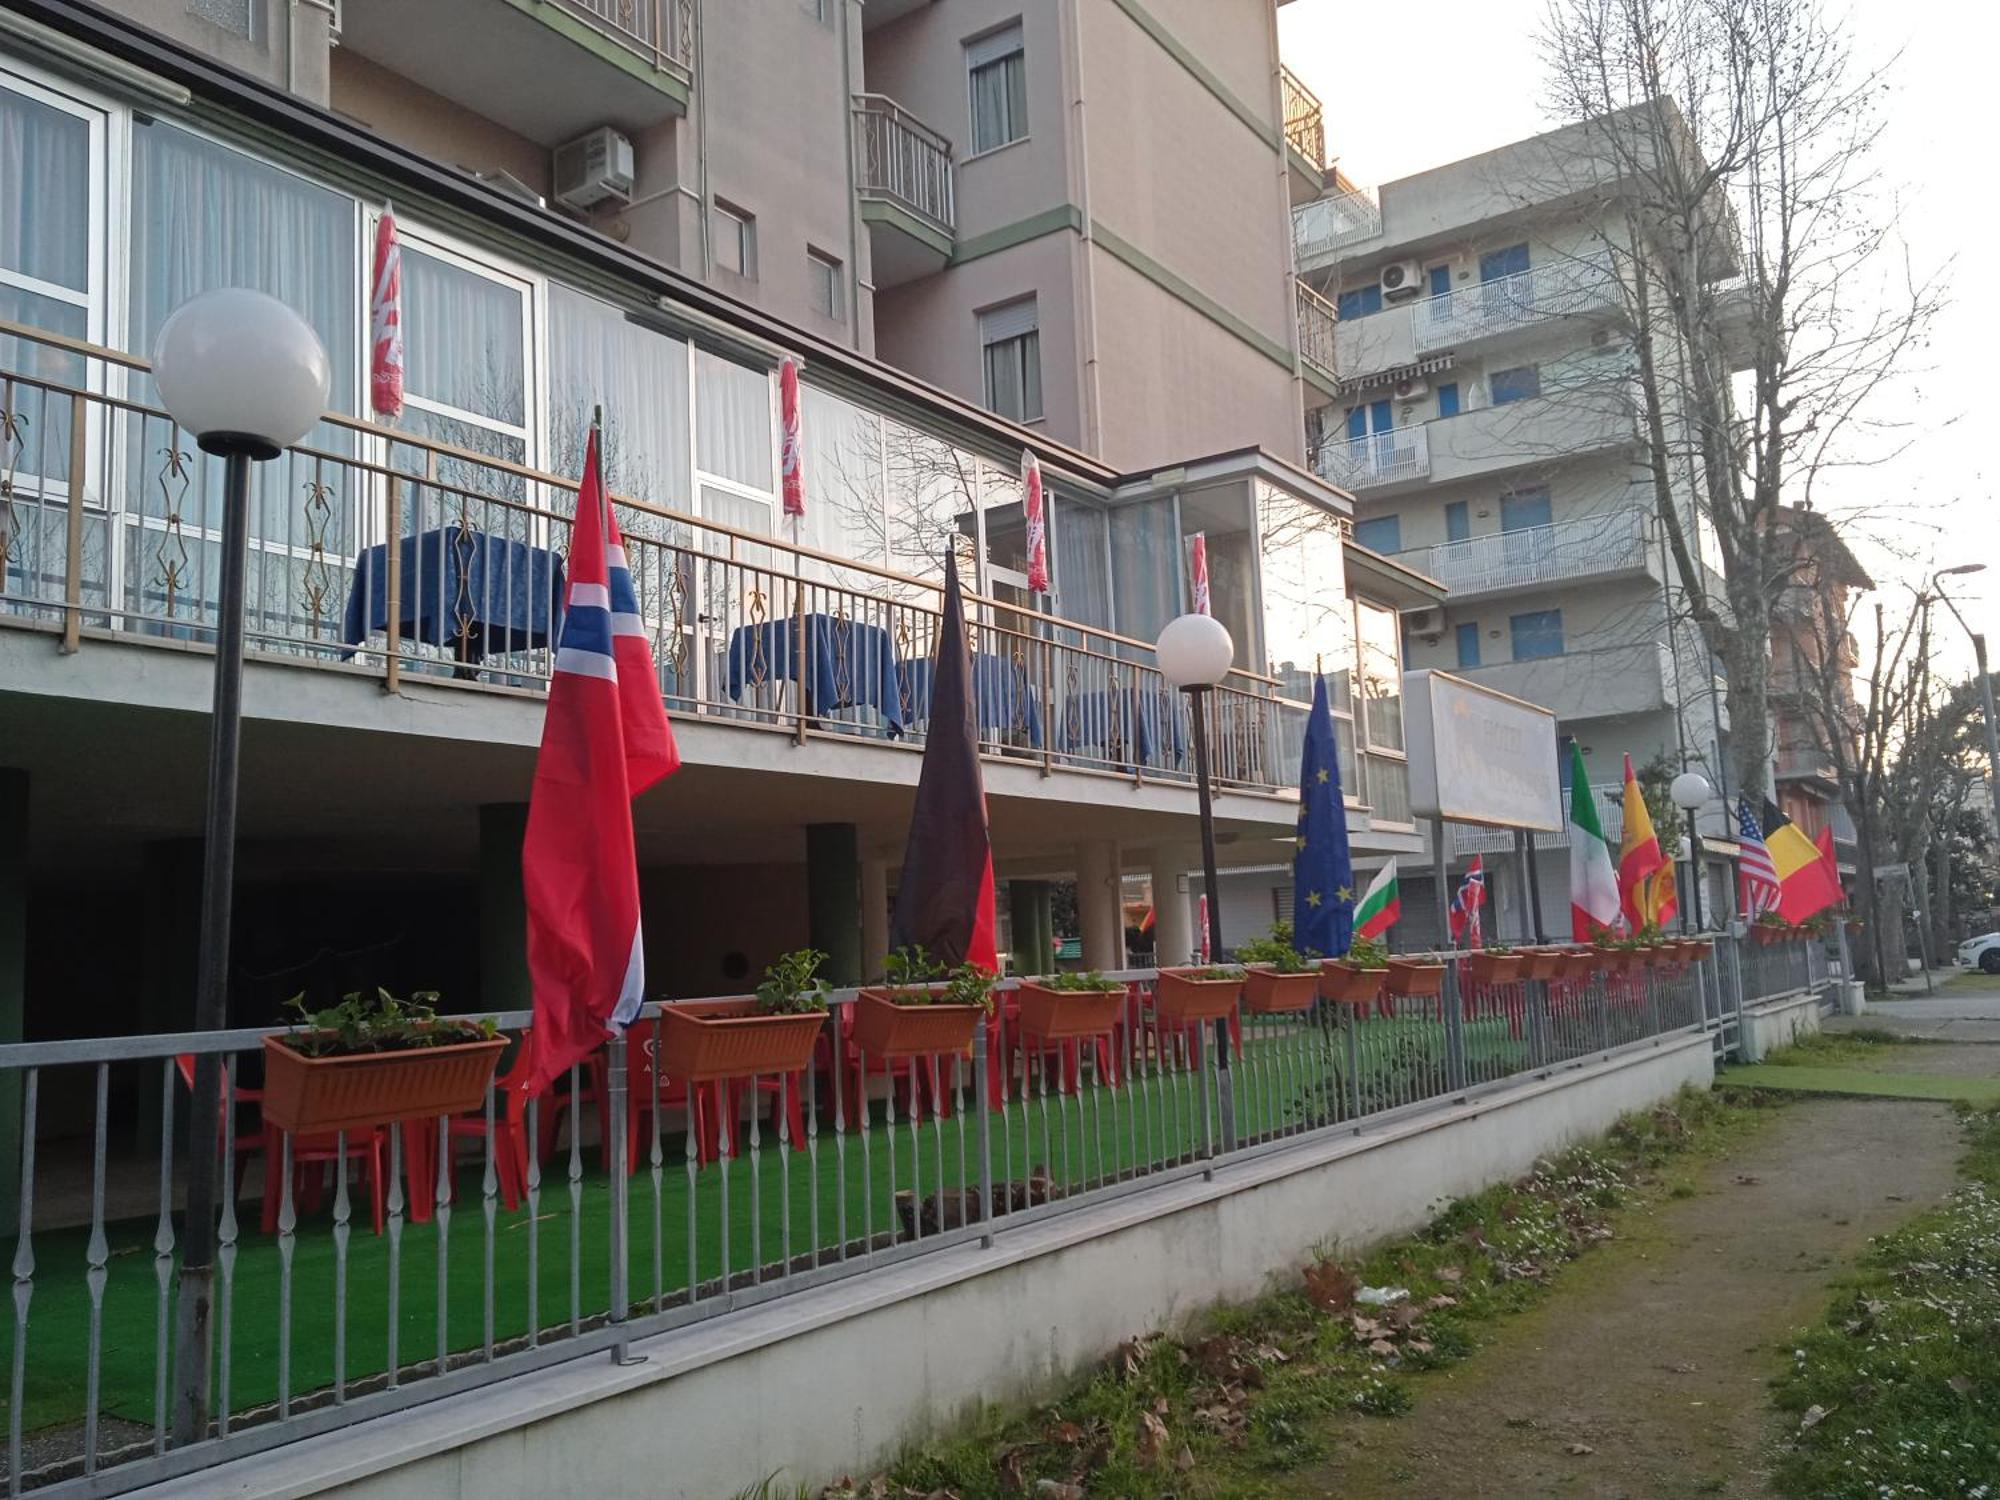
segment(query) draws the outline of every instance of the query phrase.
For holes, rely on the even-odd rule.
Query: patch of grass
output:
[[[1727,1090],[1771,1090],[1816,1094],[1958,1102],[1984,1108],[2000,1107],[2000,1079],[1949,1075],[1875,1072],[1862,1068],[1809,1065],[1777,1066],[1769,1063],[1728,1068],[1718,1079],[1718,1087]]]
[[[1770,1052],[1762,1061],[1764,1066],[1835,1066],[1870,1063],[1878,1057],[1882,1048],[1927,1045],[1919,1040],[1886,1030],[1868,1029],[1836,1034],[1814,1033],[1803,1036],[1789,1045]]]
[[[1774,1476],[1779,1494],[1799,1500],[1871,1500],[1884,1496],[1984,1497],[2000,1493],[2000,1112],[1970,1116],[1962,1183],[1945,1203],[1876,1241],[1823,1320],[1797,1343],[1790,1368],[1775,1384],[1775,1403],[1796,1420],[1795,1432]]]
[[[1272,1493],[1273,1477],[1323,1459],[1325,1419],[1348,1411],[1391,1420],[1415,1405],[1422,1376],[1471,1356],[1487,1326],[1542,1299],[1564,1266],[1611,1236],[1618,1213],[1668,1194],[1664,1165],[1726,1151],[1763,1112],[1758,1097],[1687,1090],[1670,1103],[1623,1118],[1601,1141],[1541,1162],[1529,1176],[1447,1204],[1425,1230],[1342,1265],[1323,1252],[1297,1281],[1248,1304],[1214,1308],[1178,1337],[1154,1334],[1128,1341],[1109,1362],[1044,1406],[986,1414],[947,1439],[914,1449],[882,1475],[826,1489],[821,1500],[947,1495],[959,1500],[994,1500],[1029,1493],[1124,1496],[1132,1500],[1247,1500]],[[1403,1290],[1386,1303],[1363,1288]]]

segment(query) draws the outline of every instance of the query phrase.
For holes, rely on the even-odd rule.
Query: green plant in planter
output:
[[[1096,971],[1085,973],[1060,973],[1034,978],[1030,982],[1044,989],[1061,992],[1105,992],[1122,990],[1126,987],[1123,981],[1109,978]]]
[[[1302,953],[1293,946],[1291,924],[1281,922],[1275,925],[1268,936],[1237,945],[1234,956],[1240,963],[1264,965],[1276,973],[1291,974],[1314,972],[1318,969],[1319,956]]]
[[[1755,919],[1756,925],[1788,932],[1792,931],[1792,924],[1774,911],[1766,911],[1758,915]]]
[[[1386,968],[1389,956],[1386,946],[1376,939],[1358,937],[1353,940],[1343,961],[1354,967],[1368,969]]]
[[[1184,971],[1181,977],[1197,981],[1232,981],[1244,979],[1244,972],[1240,967],[1230,966],[1212,966]]]
[[[818,977],[818,970],[828,956],[808,947],[785,954],[765,972],[764,980],[756,987],[757,1013],[761,1015],[788,1015],[826,1012],[828,1006],[826,982]]]
[[[371,994],[364,991],[349,992],[338,1004],[315,1011],[307,1007],[303,993],[293,996],[286,1005],[298,1018],[285,1043],[295,1051],[309,1058],[422,1049],[489,1040],[498,1034],[496,1021],[439,1020],[436,1016],[437,992],[414,992],[408,1000],[399,999],[379,987]]]
[[[892,1001],[900,1005],[976,1005],[991,1012],[993,975],[967,962],[951,968],[933,957],[918,944],[891,951],[885,963],[885,977]]]

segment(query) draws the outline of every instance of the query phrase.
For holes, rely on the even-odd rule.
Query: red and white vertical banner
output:
[[[1195,533],[1190,539],[1190,574],[1194,612],[1203,615],[1211,614],[1210,578],[1205,533]]]
[[[392,205],[385,204],[376,231],[370,311],[370,406],[377,415],[393,419],[403,410],[404,348],[400,317],[401,271],[400,252]]]
[[[1045,506],[1042,477],[1037,458],[1031,450],[1024,449],[1022,467],[1027,553],[1027,587],[1033,593],[1047,593],[1050,588],[1047,553]]]
[[[1209,908],[1209,896],[1205,892],[1199,897],[1198,910],[1199,930],[1197,934],[1197,948],[1200,963],[1206,965],[1211,962]]]
[[[780,368],[781,449],[782,503],[784,515],[801,518],[805,511],[805,492],[802,462],[802,424],[798,361],[788,357],[782,361]]]

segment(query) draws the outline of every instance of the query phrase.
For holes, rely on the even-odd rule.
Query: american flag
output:
[[[1746,799],[1738,797],[1737,812],[1741,852],[1739,858],[1739,904],[1745,915],[1753,920],[1763,914],[1777,909],[1781,891],[1780,883],[1756,815]]]
[[[1476,948],[1484,947],[1481,911],[1485,895],[1485,881],[1482,856],[1475,856],[1451,904],[1449,915],[1450,931],[1453,944]]]

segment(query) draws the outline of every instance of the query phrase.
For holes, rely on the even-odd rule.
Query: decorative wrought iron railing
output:
[[[1287,143],[1315,168],[1324,167],[1326,154],[1322,104],[1316,95],[1306,87],[1288,67],[1280,67],[1284,130]]]
[[[1301,356],[1305,363],[1330,379],[1337,379],[1336,340],[1337,312],[1334,304],[1303,281],[1295,281],[1295,298]]]
[[[259,468],[253,492],[247,633],[251,652],[305,666],[498,690],[544,690],[550,673],[575,483],[487,453],[332,415],[302,444]],[[37,372],[0,370],[0,622],[58,630],[68,650],[101,631],[137,642],[207,643],[213,636],[220,539],[220,467],[160,410],[113,392],[142,385],[143,361],[3,322],[0,336],[35,354]],[[663,694],[674,713],[811,740],[833,736],[893,749],[922,746],[942,603],[937,584],[620,495],[614,499]],[[975,595],[968,606],[982,748],[989,757],[1042,767],[1184,780],[1192,774],[1188,700],[1160,677],[1149,643]],[[1279,754],[1304,706],[1277,697],[1271,680],[1238,673],[1209,696],[1213,772],[1228,788],[1294,796],[1295,764]]]
[[[859,190],[895,200],[948,235],[955,233],[955,181],[951,142],[886,96],[866,93],[854,96],[853,107],[855,160]]]
[[[555,0],[558,5],[582,19],[588,25],[659,69],[690,76],[694,62],[695,0]]]
[[[1462,956],[1346,1003],[1322,996],[1231,1004],[1215,1024],[1175,1009],[1157,970],[1130,971],[1080,1036],[1035,1023],[1012,980],[966,1049],[873,1056],[853,991],[837,992],[805,1068],[689,1084],[654,1003],[628,1032],[537,1098],[512,1088],[509,1063],[473,1111],[294,1138],[262,1117],[263,1029],[0,1045],[0,1092],[20,1102],[11,1140],[21,1171],[4,1236],[14,1241],[6,1461],[12,1491],[107,1495],[940,1249],[1326,1132],[1342,1132],[1691,1031],[1717,1031],[1760,995],[1825,982],[1805,944],[1755,949],[1725,940],[1650,957],[1576,954],[1555,978],[1485,982]],[[186,1154],[175,1142],[197,1053],[220,1054],[225,1094],[211,1435],[174,1444],[169,1386]],[[516,1036],[530,1015],[495,1018]]]

